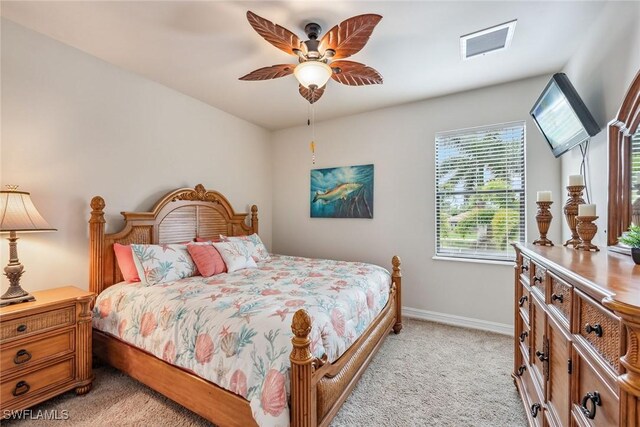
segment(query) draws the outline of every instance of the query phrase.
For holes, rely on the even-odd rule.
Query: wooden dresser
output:
[[[605,249],[597,253],[581,252],[563,247],[546,247],[516,244],[515,297],[514,380],[523,400],[530,426],[640,426],[640,266],[635,266],[630,257],[620,254],[608,253]]]
[[[32,293],[37,301],[7,306],[0,309],[0,418],[9,416],[11,411],[19,411],[57,395],[72,389],[78,394],[84,394],[90,390],[93,379],[91,338],[92,334],[91,309],[94,294],[74,287],[65,287]]]

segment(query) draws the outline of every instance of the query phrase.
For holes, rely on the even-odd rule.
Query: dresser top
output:
[[[547,247],[528,244],[516,244],[515,247],[531,258],[540,261],[548,267],[571,280],[580,283],[590,295],[603,300],[604,304],[617,311],[636,313],[640,312],[640,266],[636,265],[630,256],[608,251],[604,248],[599,252],[591,252],[579,251],[561,246]]]
[[[95,295],[91,292],[87,291],[71,286],[32,292],[31,294],[35,297],[36,301],[14,304],[0,308],[0,315],[5,315],[19,313],[30,310],[44,308],[49,305],[53,306],[68,301],[74,301],[93,297]]]

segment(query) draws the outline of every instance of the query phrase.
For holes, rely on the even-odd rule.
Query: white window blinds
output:
[[[436,256],[497,260],[514,260],[514,253],[510,243],[514,241],[525,241],[525,122],[514,122],[503,124],[436,133]]]
[[[640,130],[631,136],[631,166],[632,170],[631,181],[631,193],[632,215],[632,223],[635,225],[640,225],[640,150]]]

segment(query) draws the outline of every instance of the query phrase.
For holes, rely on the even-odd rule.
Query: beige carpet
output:
[[[408,319],[400,335],[391,334],[334,420],[332,426],[471,426],[512,427],[526,425],[523,409],[510,375],[512,364],[512,339],[504,336]],[[117,371],[106,367],[95,370],[94,388],[88,395],[77,397],[71,392],[33,408],[33,410],[67,410],[70,418],[65,421],[2,421],[3,426],[37,425],[68,426],[204,426],[211,425],[203,419]]]

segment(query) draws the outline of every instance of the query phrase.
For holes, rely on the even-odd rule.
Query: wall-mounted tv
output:
[[[530,112],[537,126],[549,144],[555,157],[559,157],[572,148],[598,133],[600,128],[571,83],[565,73],[558,73],[553,76],[536,102]]]

